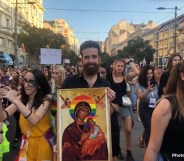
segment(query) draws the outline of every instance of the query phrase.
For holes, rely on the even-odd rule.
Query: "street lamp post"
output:
[[[179,10],[177,6],[174,7],[176,8],[171,8],[159,7],[156,9],[161,10],[170,9],[175,11],[174,20],[175,20],[174,29],[174,36],[173,38],[174,42],[173,40],[174,44],[174,52],[176,55],[176,43],[177,45],[176,41],[177,35],[176,36],[177,22],[177,10]]]
[[[176,36],[177,23],[177,19],[176,21],[178,7],[176,5],[175,8],[175,21],[174,34],[174,52],[176,55],[176,42],[177,34]]]
[[[15,64],[13,65],[17,66],[18,64],[18,35],[17,31],[18,21],[18,4],[34,4],[36,3],[32,1],[25,3],[18,3],[18,0],[16,0],[15,5],[15,27],[14,25],[15,32],[14,30],[15,34]],[[12,4],[14,4],[13,2]]]
[[[18,56],[18,50],[17,46],[18,42],[16,41],[18,41],[17,36],[17,25],[18,21],[17,20],[18,13],[17,6],[18,4],[17,0],[16,0],[15,9],[15,28],[14,26],[15,30],[15,66],[19,65],[18,64],[18,59],[17,54]]]

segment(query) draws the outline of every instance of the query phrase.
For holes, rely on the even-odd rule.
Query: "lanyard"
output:
[[[154,97],[154,93],[152,92],[151,92],[151,97],[155,98]]]

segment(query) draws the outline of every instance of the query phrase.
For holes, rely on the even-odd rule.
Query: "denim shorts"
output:
[[[131,110],[130,112],[131,108],[129,107],[121,107],[120,109],[120,113],[121,119],[122,119],[126,117],[131,116]]]

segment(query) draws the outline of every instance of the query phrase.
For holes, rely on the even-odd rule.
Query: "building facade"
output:
[[[21,24],[25,22],[29,23],[32,27],[33,26],[40,28],[43,28],[43,14],[44,10],[42,0],[1,0],[0,3],[0,52],[9,54],[12,58],[12,60],[15,56],[14,57],[15,51],[15,39],[14,35],[16,27],[17,27],[17,33],[19,33]],[[18,46],[18,51],[17,55],[18,61],[18,65],[21,66],[25,65],[25,60],[27,56],[23,49],[22,48]],[[16,22],[15,24],[16,16],[16,9],[17,6],[17,24]],[[17,25],[15,28],[16,23]]]
[[[144,34],[145,32],[150,30],[154,28],[156,25],[153,21],[149,21],[148,24],[134,24],[132,23],[130,24],[123,20],[117,24],[112,27],[109,32],[108,37],[105,42],[105,51],[110,55],[114,55],[116,54],[118,50],[122,50],[125,46],[127,46],[128,41],[137,37]]]
[[[44,28],[46,28],[51,30],[56,33],[63,35],[66,41],[70,46],[71,49],[77,54],[78,54],[78,39],[76,38],[72,29],[65,20],[61,19],[57,19],[52,21],[46,21],[45,19],[43,24]]]
[[[175,45],[174,42],[175,36],[174,32],[175,28],[175,19],[172,19],[160,25],[159,26],[156,31],[155,34],[156,51],[155,56],[155,61],[156,65],[165,67],[168,61],[168,59],[174,52]],[[176,24],[177,22],[176,29],[176,52],[181,54],[182,58],[183,58],[184,49],[183,44],[184,46],[184,14],[181,15],[177,17],[176,18]]]
[[[157,26],[153,21],[149,21],[147,25],[142,25],[144,24],[137,25],[129,24],[129,26],[132,25],[132,27],[130,31],[127,23],[123,22],[122,25],[116,25],[116,28],[112,27],[107,38],[104,43],[105,45],[105,51],[110,55],[114,55],[116,54],[118,50],[123,50],[123,48],[127,46],[129,40],[136,39],[139,37],[143,38],[146,42],[147,39],[149,41],[151,46],[155,49],[154,58],[152,64],[156,66],[160,66],[165,67],[171,54],[173,54],[175,46],[174,41],[175,19],[171,19],[171,20],[165,22]],[[183,59],[184,57],[184,14],[180,15],[181,16],[176,17],[176,51],[178,54],[179,52]],[[122,32],[122,30],[126,30],[127,31]],[[121,35],[116,34],[121,33]]]

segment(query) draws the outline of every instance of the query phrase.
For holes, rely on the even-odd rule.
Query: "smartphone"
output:
[[[9,84],[9,77],[7,76],[3,76],[2,80],[2,84],[4,84],[6,86],[10,85]]]
[[[155,80],[151,80],[150,82],[150,86],[155,87],[156,83],[156,81]]]

